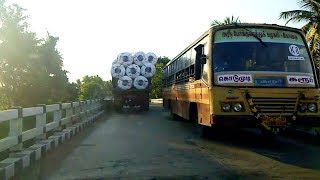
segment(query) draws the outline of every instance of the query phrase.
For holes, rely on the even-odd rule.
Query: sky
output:
[[[31,26],[31,30],[37,33],[40,39],[45,37],[48,30],[53,36],[59,37],[58,50],[62,53],[64,60],[64,68],[69,72],[68,76],[70,81],[74,82],[86,75],[99,75],[105,80],[111,80],[110,70],[112,61],[116,59],[117,55],[122,52],[135,52],[140,51],[149,52],[153,52],[159,56],[168,56],[170,59],[174,57],[203,33],[210,28],[210,23],[216,19],[221,21],[227,16],[238,16],[242,22],[255,23],[265,23],[285,25],[285,20],[279,20],[279,12],[300,9],[297,0],[89,0],[7,0],[8,3],[16,3],[26,9],[26,13],[29,17],[28,21]],[[300,28],[303,24],[298,23],[289,23],[288,26]]]

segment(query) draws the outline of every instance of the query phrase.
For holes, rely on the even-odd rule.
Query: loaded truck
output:
[[[145,111],[149,111],[149,94],[151,85],[151,78],[155,75],[156,71],[155,65],[157,61],[157,56],[153,53],[149,53],[137,52],[133,54],[125,52],[119,54],[117,58],[113,63],[111,70],[113,90],[114,107],[116,111],[122,111],[124,107],[140,107],[140,110]]]
[[[129,107],[131,108],[136,107],[140,107],[140,110],[144,111],[148,111],[149,109],[149,87],[145,89],[133,89],[133,88],[126,90],[124,90],[118,87],[118,83],[119,79],[117,78],[112,78],[113,90],[114,103],[114,107],[116,111],[121,112],[124,107]]]

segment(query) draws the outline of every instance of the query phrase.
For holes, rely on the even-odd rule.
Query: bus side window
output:
[[[205,64],[204,64],[202,68],[203,68],[202,71],[202,77],[205,82],[208,83],[208,69],[209,65],[208,67],[208,62]],[[207,57],[208,55],[208,44],[206,41],[204,44],[203,42],[204,48],[204,53]]]
[[[191,51],[190,65],[189,72],[190,70],[189,77],[189,81],[193,81],[195,73],[195,66],[196,52],[193,47]]]
[[[188,82],[190,77],[190,69],[192,52],[191,49],[186,53],[186,65],[185,72],[186,74],[185,81]]]

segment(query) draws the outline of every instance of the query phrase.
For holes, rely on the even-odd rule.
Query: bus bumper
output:
[[[259,123],[257,119],[255,117],[251,116],[212,116],[213,121],[213,125],[229,126],[244,127],[253,127],[258,125]]]
[[[298,115],[297,120],[293,121],[292,122],[293,125],[306,126],[312,127],[316,127],[320,126],[320,117],[318,116],[299,116]]]
[[[260,121],[253,116],[252,116],[246,115],[248,116],[212,116],[213,121],[213,125],[229,126],[246,127],[255,127],[259,125],[260,125]],[[289,122],[293,125],[305,126],[310,127],[320,127],[320,117],[318,116],[297,116],[296,120],[292,120],[291,121],[291,117],[288,117],[290,120]]]

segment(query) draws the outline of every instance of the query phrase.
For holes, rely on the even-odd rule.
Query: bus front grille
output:
[[[292,115],[292,113],[294,113],[297,99],[295,98],[269,98],[255,97],[253,98],[252,98],[255,105],[257,106],[261,113],[267,114],[270,115]]]

